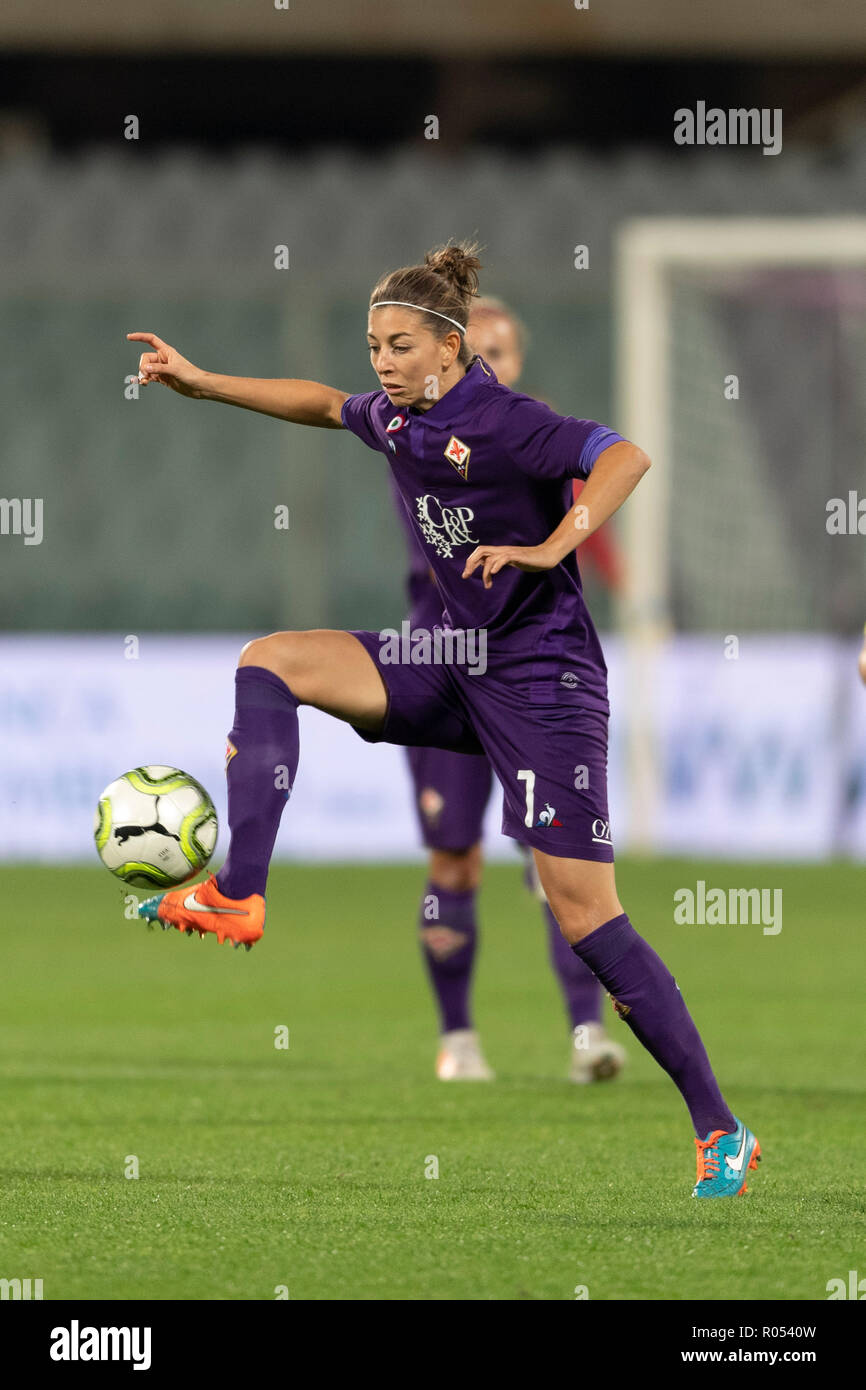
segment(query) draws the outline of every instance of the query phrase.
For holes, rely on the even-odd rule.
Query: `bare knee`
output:
[[[431,851],[429,871],[432,884],[448,892],[476,892],[480,885],[483,864],[481,846],[477,844],[464,850],[450,851],[435,849]]]
[[[238,663],[239,667],[255,666],[263,668],[276,674],[287,684],[291,686],[293,678],[297,678],[303,667],[303,639],[307,634],[300,632],[280,632],[251,640],[242,649]]]
[[[572,899],[560,898],[548,894],[548,904],[559,926],[560,931],[565,940],[572,946],[617,914],[608,907],[602,907],[593,903],[576,902]]]
[[[241,651],[238,662],[238,667],[249,666],[260,666],[266,669],[270,669],[269,662],[273,660],[275,655],[274,634],[269,636],[253,639],[245,644]]]
[[[621,914],[623,909],[617,894],[613,864],[580,860],[558,859],[536,852],[535,858],[540,878],[546,893],[549,906],[566,941],[574,945],[606,922]]]

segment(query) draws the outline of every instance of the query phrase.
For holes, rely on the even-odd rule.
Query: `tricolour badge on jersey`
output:
[[[445,456],[464,480],[467,478],[469,461],[471,449],[456,437],[452,435],[444,451]]]
[[[404,426],[406,417],[398,414],[392,418],[386,427],[386,432],[393,433]]]

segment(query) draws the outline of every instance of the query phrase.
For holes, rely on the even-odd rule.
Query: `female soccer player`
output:
[[[437,581],[452,652],[486,649],[485,664],[436,661],[430,651],[405,664],[393,663],[377,632],[282,632],[253,640],[243,649],[236,677],[236,709],[227,749],[229,853],[218,877],[151,898],[138,909],[146,919],[250,946],[263,935],[268,864],[287,797],[278,768],[295,775],[299,750],[297,707],[307,703],[350,723],[365,740],[486,753],[504,789],[503,832],[530,844],[544,891],[566,940],[610,993],[620,1016],[680,1089],[693,1120],[698,1156],[697,1197],[737,1195],[760,1154],[756,1137],[727,1109],[699,1035],[672,975],[631,924],[617,896],[606,794],[607,699],[605,663],[581,592],[575,548],[624,502],[650,464],[641,449],[597,422],[560,417],[544,404],[505,388],[466,345],[466,327],[480,264],[472,248],[452,245],[427,254],[423,264],[394,271],[377,284],[368,307],[368,344],[380,390],[354,396],[312,381],[233,378],[202,371],[153,334],[129,334],[154,349],[140,357],[140,377],[197,398],[233,404],[299,424],[348,429],[387,459]],[[579,526],[565,495],[571,478],[586,477]]]
[[[476,904],[483,866],[481,838],[484,816],[492,786],[492,769],[487,757],[428,747],[410,747],[406,750],[422,841],[429,851],[428,880],[424,888],[418,921],[422,951],[439,1012],[440,1032],[435,1071],[441,1080],[487,1080],[493,1077],[472,1021],[470,1000],[478,939]],[[602,1022],[604,992],[590,969],[571,949],[547,903],[527,847],[521,846],[528,859],[526,882],[543,904],[551,965],[557,977],[573,1033],[569,1078],[580,1085],[617,1076],[626,1058],[622,1046],[608,1036]],[[473,300],[465,336],[470,349],[487,363],[503,386],[515,387],[523,369],[525,329],[503,301],[487,297]],[[430,632],[442,624],[442,603],[435,579],[392,477],[396,513],[407,534],[409,621],[412,632]],[[606,583],[616,585],[619,569],[615,548],[602,527],[588,538],[580,553],[596,565]],[[584,484],[575,480],[575,501]],[[435,918],[429,910],[431,901],[438,906]]]

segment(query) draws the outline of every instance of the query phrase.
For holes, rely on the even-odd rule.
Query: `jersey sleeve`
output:
[[[370,448],[378,452],[383,452],[384,444],[376,430],[376,417],[375,408],[383,393],[379,391],[348,396],[342,407],[341,417],[344,427],[358,437]]]
[[[547,405],[528,397],[517,396],[507,405],[504,423],[504,438],[507,449],[516,466],[529,475],[546,479],[587,478],[600,454],[613,444],[624,441],[623,436],[596,421],[560,416]]]

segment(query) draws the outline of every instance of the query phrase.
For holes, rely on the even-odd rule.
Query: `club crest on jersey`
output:
[[[555,808],[548,802],[540,813],[536,824],[536,828],[546,828],[557,827],[562,828],[563,823],[556,816]]]
[[[464,480],[466,480],[471,449],[456,437],[452,435],[444,451],[445,456]]]

